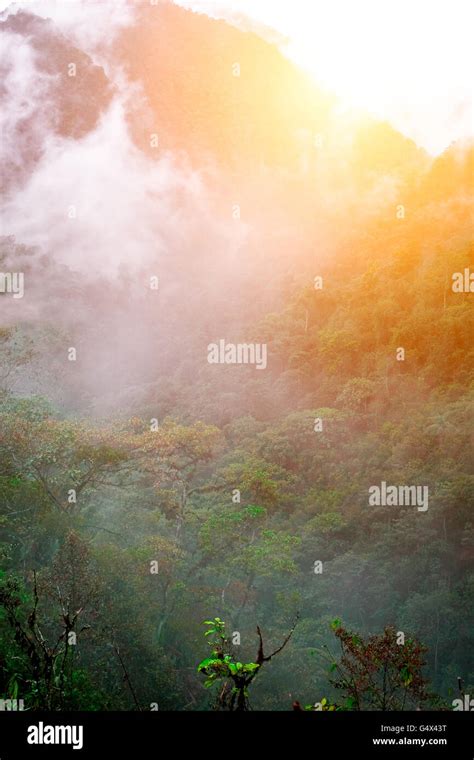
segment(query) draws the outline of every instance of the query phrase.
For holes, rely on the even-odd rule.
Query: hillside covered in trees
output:
[[[105,49],[82,49],[53,22],[20,10],[3,16],[0,31],[13,50],[3,95],[7,109],[20,71],[35,87],[28,113],[12,106],[6,125],[9,144],[0,255],[0,690],[0,699],[22,699],[31,710],[207,710],[216,709],[289,710],[294,702],[329,709],[451,709],[459,688],[474,694],[474,481],[472,467],[473,311],[472,185],[474,147],[460,140],[435,158],[385,122],[351,114],[258,34],[163,2],[140,6]],[[394,672],[393,691],[373,691],[365,680],[384,661]],[[399,489],[415,488],[416,500],[402,502]]]

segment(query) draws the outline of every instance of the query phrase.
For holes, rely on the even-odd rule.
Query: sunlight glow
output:
[[[179,0],[179,4],[214,16],[227,18],[244,13],[253,19],[276,29],[288,40],[282,49],[287,55],[310,71],[321,85],[334,92],[351,106],[364,109],[376,116],[385,119],[433,153],[439,153],[453,141],[473,134],[472,90],[473,50],[471,35],[474,5],[468,0],[333,0],[326,2],[302,0]]]

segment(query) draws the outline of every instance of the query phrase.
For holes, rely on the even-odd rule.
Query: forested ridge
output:
[[[127,113],[128,128],[143,162],[167,161],[174,150],[173,169],[191,173],[168,192],[175,205],[162,224],[156,249],[144,261],[122,261],[115,271],[70,265],[57,248],[27,244],[9,233],[2,238],[0,271],[23,271],[26,297],[15,303],[8,291],[0,294],[0,699],[22,699],[31,710],[186,710],[233,709],[282,710],[319,703],[322,709],[450,709],[460,690],[473,694],[474,550],[472,444],[473,331],[472,316],[472,145],[457,142],[435,160],[390,126],[369,120],[341,128],[332,97],[321,92],[268,42],[223,23],[163,3],[152,23],[149,9],[120,37],[111,54],[143,88],[145,111]],[[267,345],[267,367],[208,363],[208,346],[220,340]],[[429,507],[369,503],[370,489],[383,484],[428,487]],[[363,678],[388,657],[402,695],[376,700]],[[241,60],[240,100],[225,101],[234,60]],[[154,124],[162,125],[163,152],[157,157],[142,141]],[[309,144],[301,129],[323,135],[327,153]],[[186,41],[186,58],[173,58],[174,40]],[[245,90],[245,63],[260,73]],[[153,44],[154,24],[167,45]],[[366,688],[364,700],[352,689],[356,682]],[[268,102],[258,105],[261,90],[268,90]],[[180,84],[186,66],[195,73]],[[156,292],[147,283],[159,274]]]

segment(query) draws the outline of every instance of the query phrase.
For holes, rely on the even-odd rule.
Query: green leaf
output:
[[[210,666],[214,665],[215,663],[219,661],[214,658],[205,658],[198,666],[198,672],[205,669]]]

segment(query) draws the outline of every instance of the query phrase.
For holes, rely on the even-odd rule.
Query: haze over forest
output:
[[[436,157],[385,121],[347,110],[339,98],[281,53],[269,30],[242,16],[237,25],[164,1],[153,3],[82,3],[88,11],[72,20],[44,3],[15,4],[1,13],[2,205],[0,251],[0,699],[22,699],[30,710],[192,710],[231,709],[286,710],[327,700],[322,709],[452,709],[461,677],[464,691],[473,694],[474,552],[472,442],[473,142],[463,136]],[[398,677],[390,694],[363,688],[365,674],[358,669],[358,702],[336,638],[349,658],[372,673],[366,642],[375,641]],[[224,681],[239,689],[237,664],[246,663],[249,683],[233,701]],[[266,654],[285,647],[267,662],[259,659],[259,626]],[[400,503],[400,488],[417,487],[411,502]],[[392,500],[380,496],[392,485],[399,490]]]

